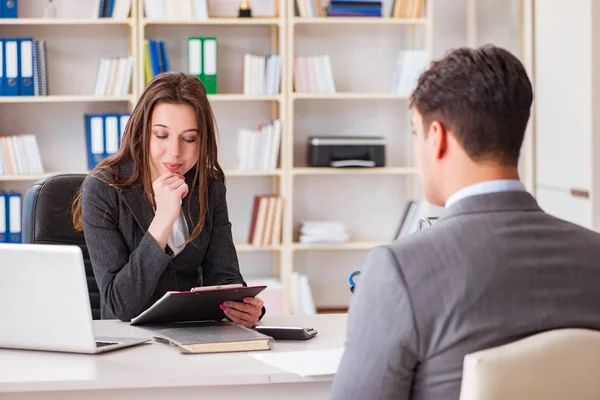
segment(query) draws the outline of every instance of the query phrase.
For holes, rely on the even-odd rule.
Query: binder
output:
[[[152,73],[152,77],[155,77],[161,73],[161,65],[160,60],[159,49],[157,41],[152,39],[148,39],[151,67]]]
[[[2,2],[3,14],[3,18],[17,18],[18,16],[18,0],[0,0]]]
[[[203,53],[204,67],[203,65],[204,78],[203,82],[205,86],[207,94],[217,94],[217,42],[215,37],[207,37],[203,39]]]
[[[105,141],[104,120],[104,116],[101,114],[86,114],[86,133],[88,157],[88,166],[89,170],[93,170],[99,162],[103,161],[105,154]]]
[[[5,194],[7,201],[7,211],[8,209],[7,217],[8,225],[7,223],[8,231],[8,243],[22,243],[22,227],[21,223],[22,211],[21,212],[22,201],[21,194],[17,192],[13,192]]]
[[[120,115],[119,120],[119,146],[121,145],[125,131],[126,126],[130,116],[129,112],[124,114]]]
[[[23,96],[34,96],[33,73],[33,38],[24,38],[19,40],[20,54],[19,95]]]
[[[192,75],[203,81],[203,49],[202,38],[198,37],[188,37],[188,74]]]
[[[0,96],[4,96],[5,76],[5,72],[4,74],[5,69],[4,44],[4,39],[0,39]],[[1,14],[0,17],[1,19]]]
[[[109,18],[112,18],[114,10],[116,0],[108,0],[108,3],[107,12],[105,16]]]
[[[159,45],[159,50],[161,57],[162,72],[168,72],[169,70],[169,65],[165,42],[160,40]]]
[[[20,58],[18,42],[16,39],[4,39],[5,72],[4,73],[5,77],[4,94],[7,96],[19,96],[19,73],[20,67],[19,62]]]
[[[0,193],[0,243],[5,243],[8,241],[7,230],[8,213],[7,202],[7,197],[5,193]]]
[[[149,42],[146,38],[146,40],[144,40],[144,72],[145,84],[147,85],[152,79],[152,67],[150,57]]]
[[[105,146],[104,150],[105,157],[107,157],[117,153],[119,149],[119,114],[109,114],[104,116],[105,142]]]

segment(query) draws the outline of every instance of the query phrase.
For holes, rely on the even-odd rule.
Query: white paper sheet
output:
[[[338,368],[344,349],[340,348],[338,349],[318,350],[308,351],[252,353],[248,355],[254,358],[278,368],[297,374],[303,377],[310,376],[318,376],[335,374]]]

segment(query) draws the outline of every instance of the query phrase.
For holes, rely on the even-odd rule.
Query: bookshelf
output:
[[[394,63],[389,51],[422,47],[431,54],[433,5],[431,0],[423,18],[296,17],[292,0],[257,0],[250,2],[258,15],[252,18],[237,18],[230,12],[239,2],[231,0],[219,1],[219,15],[203,21],[189,20],[146,19],[143,10],[143,0],[133,0],[130,19],[92,18],[95,0],[62,0],[57,20],[40,19],[45,0],[19,2],[20,19],[0,20],[0,37],[30,37],[47,40],[50,95],[35,97],[0,97],[0,135],[36,133],[46,173],[42,174],[0,176],[0,190],[17,190],[24,193],[32,182],[59,172],[86,172],[84,113],[130,112],[144,87],[144,39],[153,38],[165,42],[170,61],[170,70],[187,71],[187,38],[191,36],[215,36],[218,44],[218,92],[209,96],[218,125],[220,161],[226,173],[230,220],[243,274],[249,279],[272,274],[283,281],[290,310],[291,274],[298,269],[307,274],[316,291],[332,286],[343,292],[342,299],[330,304],[331,295],[314,296],[328,308],[343,308],[349,299],[346,285],[348,273],[360,267],[368,250],[390,241],[399,222],[405,200],[419,196],[418,172],[413,163],[408,106],[408,93],[391,93]],[[388,142],[386,167],[367,169],[354,168],[338,169],[308,167],[304,161],[306,138],[312,134],[382,134]],[[272,119],[283,121],[279,165],[275,171],[237,171],[236,141],[239,128],[251,129]],[[254,195],[277,193],[284,198],[281,245],[253,246],[247,243]],[[242,58],[245,53],[261,55],[276,53],[282,56],[281,93],[274,95],[243,95]],[[332,54],[332,65],[337,91],[333,93],[295,93],[293,82],[294,54]],[[125,96],[93,96],[94,86],[100,58],[133,56],[134,67],[130,94]],[[346,222],[352,238],[346,243],[314,245],[298,243],[297,225],[305,219],[330,219]],[[355,64],[352,49],[344,45],[348,37],[353,37],[364,58],[352,72],[346,66]],[[262,15],[261,8],[267,3],[272,16]],[[382,54],[388,54],[378,66],[368,60],[378,60]],[[372,218],[373,210],[386,209],[385,213]],[[44,125],[49,120],[54,121],[51,130]]]

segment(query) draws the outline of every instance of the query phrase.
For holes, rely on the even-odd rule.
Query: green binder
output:
[[[201,78],[206,88],[207,94],[217,94],[217,41],[215,37],[203,37],[203,78]]]
[[[188,58],[188,74],[192,75],[204,82],[203,67],[203,41],[201,37],[188,37],[188,50],[187,54]]]

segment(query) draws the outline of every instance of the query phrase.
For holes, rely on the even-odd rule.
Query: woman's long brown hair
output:
[[[136,185],[143,185],[146,200],[154,209],[155,206],[150,169],[149,148],[152,114],[155,106],[160,103],[179,104],[188,104],[195,109],[198,123],[199,139],[199,155],[196,165],[194,178],[189,190],[192,194],[198,183],[200,217],[195,225],[187,243],[191,242],[201,234],[204,224],[208,206],[208,178],[224,179],[224,174],[217,157],[217,144],[215,119],[203,84],[195,77],[183,73],[169,72],[156,76],[145,89],[135,107],[126,125],[119,151],[98,164],[89,174],[115,188],[129,188]],[[73,225],[79,231],[83,231],[82,210],[82,188],[80,187],[72,203]],[[133,161],[133,173],[128,176],[123,176],[118,173],[118,166]],[[99,171],[107,171],[107,175],[114,178],[107,182],[104,177],[97,176]]]

